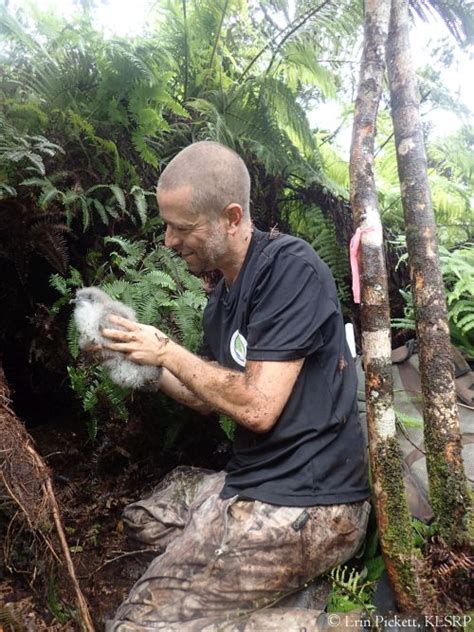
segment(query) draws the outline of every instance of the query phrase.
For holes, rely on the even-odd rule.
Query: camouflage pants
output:
[[[134,585],[127,599],[118,609],[115,619],[107,624],[107,631],[163,630],[196,632],[224,630],[275,629],[267,626],[256,628],[243,623],[253,611],[302,586],[305,582],[353,556],[363,540],[368,516],[369,502],[340,505],[304,507],[283,507],[234,497],[226,500],[218,497],[224,482],[225,472],[212,473],[195,468],[179,468],[169,474],[148,498],[128,506],[124,513],[124,520],[132,537],[155,547],[164,546],[164,552],[154,559],[145,573]],[[259,612],[259,622],[264,613]]]

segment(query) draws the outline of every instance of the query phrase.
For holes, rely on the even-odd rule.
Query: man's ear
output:
[[[241,222],[244,215],[243,209],[239,204],[235,203],[230,203],[223,211],[223,217],[226,223],[227,229],[230,234],[235,234]]]

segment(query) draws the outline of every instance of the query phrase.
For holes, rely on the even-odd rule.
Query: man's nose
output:
[[[179,245],[180,241],[179,237],[178,236],[174,230],[168,224],[165,231],[165,246],[169,248],[175,248]]]

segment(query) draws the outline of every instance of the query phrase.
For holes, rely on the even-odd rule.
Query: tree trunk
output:
[[[373,478],[376,514],[381,544],[386,566],[398,603],[405,611],[421,611],[421,600],[418,592],[415,567],[418,563],[414,556],[413,538],[403,481],[401,454],[396,437],[396,426],[393,405],[393,386],[391,354],[390,314],[382,229],[373,170],[375,128],[385,69],[385,51],[390,11],[390,0],[367,0],[365,9],[364,48],[361,61],[350,158],[351,205],[361,237],[362,299],[361,317],[362,323],[362,342],[366,376],[366,403],[370,459]]]
[[[367,0],[365,9],[364,48],[362,55],[352,138],[350,166],[351,202],[356,224],[361,235],[362,299],[362,343],[366,377],[366,401],[370,459],[373,478],[376,512],[381,544],[387,569],[398,603],[405,611],[421,611],[421,601],[417,586],[412,531],[403,482],[401,455],[396,436],[395,414],[393,408],[393,388],[390,331],[390,316],[382,230],[373,170],[375,127],[385,68],[384,56],[390,11],[390,0]]]
[[[415,75],[410,55],[408,0],[392,0],[389,36],[387,44],[387,60],[399,176],[405,220],[411,282],[414,301],[424,408],[424,429],[431,502],[439,533],[447,543],[466,540],[468,534],[470,511],[470,496],[461,455],[461,443],[445,296],[437,245],[435,221],[431,203],[427,172],[427,167]]]

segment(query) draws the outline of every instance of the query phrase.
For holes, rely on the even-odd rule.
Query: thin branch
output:
[[[291,36],[304,25],[307,21],[328,4],[332,1],[330,0],[325,0],[322,4],[309,11],[306,16],[302,19],[300,23],[294,26],[283,38],[277,45],[273,52],[273,54],[269,64],[265,72],[265,76],[268,74],[272,66],[278,51]]]
[[[391,132],[386,139],[378,148],[375,152],[374,155],[375,158],[390,141],[394,136],[394,132]]]
[[[332,133],[327,136],[322,140],[321,145],[323,145],[328,142],[331,142],[337,135],[341,129],[346,123],[346,122],[343,118],[338,126]]]
[[[48,498],[58,536],[63,553],[70,578],[73,584],[79,609],[81,614],[82,622],[87,632],[94,632],[94,626],[89,611],[87,603],[81,590],[79,585],[62,524],[59,507],[53,490],[51,480],[45,471],[45,466],[41,459],[33,448],[28,444],[26,448],[39,470],[45,473],[43,484],[44,489]]]
[[[227,9],[228,8],[229,0],[225,0],[225,4],[222,13],[214,44],[209,65],[209,69],[212,70],[214,59],[217,49],[218,44],[220,39],[224,20]]]
[[[111,559],[107,560],[90,573],[89,577],[97,573],[105,567],[110,564],[120,559],[138,554],[145,553],[156,553],[158,552],[148,548],[146,549],[142,549],[126,552],[122,552],[118,555]]]
[[[184,61],[184,89],[183,102],[187,101],[188,85],[188,60],[189,56],[188,43],[188,28],[187,21],[186,4],[186,0],[182,0],[183,17],[184,35],[184,46],[185,50]]]
[[[331,0],[326,0],[322,4],[314,9],[310,9],[294,20],[274,35],[271,39],[257,54],[249,63],[243,71],[239,78],[238,82],[241,84],[242,80],[256,62],[266,50],[270,48],[277,38],[283,34],[287,29],[291,29],[290,35],[300,28],[308,19],[326,5]],[[275,50],[277,50],[281,46],[280,42]],[[283,41],[286,41],[287,37],[286,35]],[[295,22],[299,22],[294,26]]]

